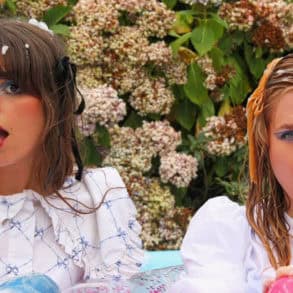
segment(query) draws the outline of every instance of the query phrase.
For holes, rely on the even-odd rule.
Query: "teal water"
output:
[[[141,268],[141,272],[143,272],[155,269],[159,269],[172,266],[176,266],[181,265],[183,264],[181,256],[179,250],[168,250],[164,251],[146,251],[146,256],[145,261],[142,266]]]

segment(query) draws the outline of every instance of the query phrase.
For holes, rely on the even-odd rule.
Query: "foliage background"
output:
[[[232,1],[210,0],[70,0],[20,0],[2,0],[0,14],[4,17],[36,18],[47,23],[48,27],[65,40],[69,56],[79,67],[78,80],[79,86],[87,102],[87,109],[80,121],[80,137],[87,164],[115,166],[120,172],[137,207],[143,230],[142,237],[146,249],[178,249],[190,218],[195,211],[209,198],[224,194],[239,202],[244,202],[247,191],[246,162],[247,145],[245,105],[250,94],[255,87],[267,63],[274,58],[292,51],[293,43],[293,0],[248,0]]]

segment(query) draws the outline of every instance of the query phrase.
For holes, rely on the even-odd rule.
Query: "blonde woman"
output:
[[[248,120],[250,189],[245,207],[233,202],[226,197],[219,197],[209,200],[196,214],[192,220],[182,245],[182,254],[184,261],[186,273],[172,288],[169,292],[200,293],[210,292],[233,293],[261,293],[271,281],[283,274],[291,274],[291,267],[293,263],[292,252],[293,244],[291,235],[293,231],[293,53],[282,58],[274,60],[269,64],[260,82],[258,87],[250,98],[247,106]]]

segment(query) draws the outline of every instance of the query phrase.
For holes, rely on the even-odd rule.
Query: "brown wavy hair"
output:
[[[271,264],[275,269],[281,266],[285,266],[290,264],[291,256],[289,226],[285,218],[285,213],[290,207],[290,203],[281,186],[274,175],[270,161],[269,154],[269,130],[272,114],[279,98],[287,92],[293,91],[293,54],[289,54],[281,59],[277,64],[269,77],[264,90],[264,105],[263,112],[255,118],[253,129],[255,143],[256,171],[257,175],[256,182],[250,184],[250,188],[246,204],[246,215],[251,226],[260,239],[266,249],[269,260]]]
[[[8,51],[4,54],[0,55],[1,66],[0,77],[4,79],[11,79],[25,92],[40,97],[44,111],[45,119],[45,125],[43,135],[41,139],[42,144],[41,151],[41,155],[35,160],[32,177],[40,185],[38,191],[45,197],[50,195],[57,196],[67,204],[74,211],[80,213],[88,213],[94,211],[99,207],[92,208],[86,206],[81,203],[87,210],[87,212],[76,210],[70,202],[75,201],[74,199],[62,197],[58,190],[62,188],[67,177],[73,175],[75,163],[78,165],[78,172],[75,177],[80,181],[82,176],[82,172],[83,166],[76,140],[76,113],[81,111],[81,105],[78,100],[75,80],[76,68],[74,64],[70,63],[69,59],[66,55],[63,42],[57,36],[28,23],[22,21],[9,19],[0,19],[0,49],[4,46],[8,46]],[[104,199],[109,189],[104,195]]]

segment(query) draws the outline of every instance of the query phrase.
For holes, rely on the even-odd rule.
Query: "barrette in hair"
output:
[[[248,136],[249,158],[249,167],[250,181],[257,184],[256,163],[255,146],[255,142],[253,132],[253,127],[254,121],[257,116],[262,113],[263,109],[264,100],[264,93],[265,87],[270,76],[272,72],[276,65],[282,58],[276,58],[270,63],[269,63],[260,80],[258,86],[250,97],[247,104],[247,132]]]
[[[70,63],[70,58],[68,56],[64,56],[58,60],[56,67],[56,79],[58,84],[59,82],[62,86],[66,81],[70,83],[71,87],[77,91],[81,98],[81,102],[77,110],[73,112],[75,115],[79,115],[84,111],[85,107],[85,101],[83,97],[83,96],[79,90],[76,85],[76,78],[77,68],[75,64],[71,62]]]
[[[59,59],[56,65],[56,82],[60,85],[59,90],[62,91],[64,90],[64,85],[67,83],[72,92],[72,97],[75,97],[75,89],[81,97],[81,102],[77,110],[73,112],[76,115],[80,115],[83,111],[85,107],[85,101],[82,94],[79,90],[76,85],[76,75],[77,69],[75,64],[70,62],[70,58],[68,56],[64,56]],[[81,180],[84,167],[79,150],[77,141],[74,129],[72,129],[72,135],[71,133],[72,139],[71,144],[72,150],[78,169],[74,177],[79,181]]]

